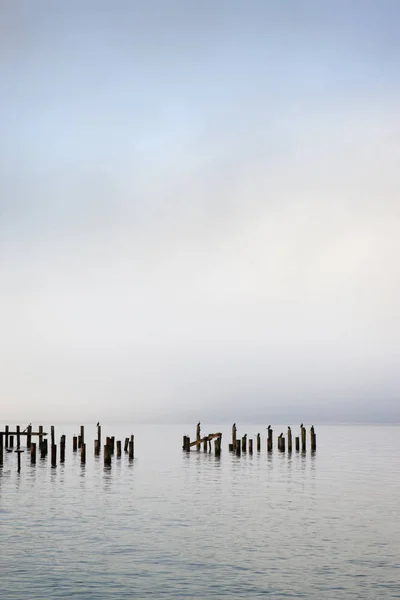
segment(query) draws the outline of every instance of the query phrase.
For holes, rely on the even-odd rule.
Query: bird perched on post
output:
[[[271,429],[271,425],[268,425],[267,430],[270,430]]]
[[[289,425],[288,427],[288,431],[291,431],[291,427]]]
[[[100,423],[98,421],[96,426],[99,427],[100,425]]]
[[[303,426],[303,423],[301,423],[300,428],[303,428],[304,424]]]

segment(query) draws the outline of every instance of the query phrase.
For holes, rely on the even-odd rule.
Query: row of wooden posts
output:
[[[196,450],[199,452],[202,444],[205,452],[211,451],[211,440],[214,439],[215,455],[220,455],[221,451],[221,446],[222,432],[210,434],[201,438],[201,432],[200,423],[198,423],[196,429],[196,440],[191,442],[190,437],[185,435],[183,438],[183,450],[190,452],[191,447],[196,446]],[[229,451],[234,453],[238,456],[248,451],[250,455],[253,453],[253,438],[248,439],[246,434],[237,440],[237,431],[236,424],[232,425],[232,441],[229,445]],[[305,453],[307,449],[307,438],[306,429],[303,424],[300,427],[300,435],[295,437],[295,448],[296,452],[300,452]],[[283,432],[277,437],[277,446],[279,452],[286,452],[286,439]],[[270,425],[267,429],[268,434],[267,441],[267,451],[272,453],[273,447],[273,431]],[[310,427],[310,444],[312,453],[316,451],[316,436],[314,426]],[[290,425],[287,430],[287,449],[290,454],[293,449],[293,439]],[[261,435],[259,432],[255,437],[257,453],[261,451]]]
[[[30,451],[31,463],[36,464],[37,449],[42,459],[46,458],[48,454],[48,444],[47,433],[43,431],[43,426],[39,425],[37,433],[32,431],[32,426],[28,425],[22,432],[20,426],[16,426],[16,431],[10,431],[9,426],[5,426],[5,430],[0,432],[0,467],[4,461],[4,449],[8,452],[16,452],[18,457],[18,472],[21,468],[21,453],[25,451],[21,449],[21,436],[26,436],[26,443],[27,451]],[[120,459],[122,452],[122,442],[118,439],[115,443],[115,436],[105,438],[107,439],[103,450],[104,464],[110,466],[116,448],[116,457]],[[74,435],[72,439],[72,446],[73,452],[80,451],[80,460],[82,464],[86,463],[86,447],[84,426],[80,426],[80,435]],[[55,428],[51,425],[51,463],[52,467],[56,467],[57,463],[57,445],[55,442]],[[128,454],[129,460],[134,460],[134,434],[129,437],[125,438],[124,447],[124,453]],[[101,425],[97,424],[97,437],[94,441],[94,456],[100,456],[101,450]],[[59,450],[59,457],[60,463],[65,463],[66,436],[63,434],[60,439]],[[32,442],[32,436],[37,436],[39,440],[38,444]],[[16,448],[14,451],[14,435],[16,439]]]

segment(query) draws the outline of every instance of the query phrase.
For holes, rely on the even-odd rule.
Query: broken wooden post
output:
[[[209,438],[205,437],[203,443],[203,448],[204,452],[207,452],[208,448],[208,439]]]
[[[233,450],[236,450],[236,436],[237,430],[235,422],[232,427],[232,446]]]
[[[107,466],[111,466],[111,449],[109,445],[107,444],[105,445],[104,446],[104,465]]]
[[[47,452],[46,451],[45,440],[43,440],[41,445],[39,446],[40,454],[41,459],[47,458],[46,457]]]
[[[296,452],[299,452],[300,450],[300,439],[297,435],[295,438],[295,446]]]
[[[302,426],[301,429],[301,448],[303,453],[306,452],[306,430],[304,426]]]
[[[220,456],[221,452],[221,436],[220,436],[216,438],[214,444],[215,456]]]
[[[115,436],[111,436],[110,438],[111,450],[112,454],[114,454],[115,448]]]
[[[7,424],[5,427],[5,448],[8,448],[9,446],[9,427]]]
[[[73,452],[76,452],[78,448],[78,438],[75,434],[73,437]]]
[[[96,439],[94,441],[94,454],[95,456],[99,456],[100,452],[100,448],[99,441],[100,440]]]
[[[84,431],[84,427],[82,424],[80,427],[80,432],[81,444],[82,446],[85,442]]]
[[[66,440],[66,436],[63,434],[60,439],[60,463],[64,463],[65,461],[65,452]]]
[[[249,454],[253,454],[253,440],[251,437],[249,440]]]
[[[15,436],[11,435],[9,437],[9,448],[12,449],[13,449],[14,445],[14,437]]]
[[[233,450],[233,444],[231,443],[229,443],[228,447],[230,452],[234,451]]]
[[[4,458],[4,454],[3,437],[3,433],[0,433],[0,465],[3,465]]]
[[[14,451],[17,453],[17,471],[20,472],[21,468],[21,453],[25,451],[24,450],[18,449]]]
[[[127,438],[129,437],[125,438],[124,448],[124,452],[128,453],[129,442],[129,438]],[[186,437],[188,436],[183,436]]]
[[[57,453],[57,448],[56,444],[52,444],[51,447],[51,465],[52,467],[56,467]]]
[[[259,432],[257,435],[257,452],[260,452],[261,450],[261,437]]]
[[[43,425],[39,425],[38,430],[39,436],[39,450],[41,451],[43,440]]]
[[[131,437],[129,443],[129,460],[133,460],[134,458],[134,435],[131,435]]]
[[[268,430],[267,447],[267,451],[270,452],[272,452],[273,448],[273,431],[269,425]]]
[[[289,425],[287,434],[288,438],[288,452],[291,453],[292,451],[292,432],[290,427]]]
[[[277,447],[280,452],[281,450],[281,441],[282,437],[281,436],[282,434],[278,436],[277,443]]]
[[[32,435],[32,425],[28,425],[27,430],[27,434],[26,438],[27,442],[26,444],[28,449],[32,448],[31,447],[32,439],[31,441]]]
[[[185,451],[187,450],[187,441],[186,443],[187,436],[185,435],[184,434],[183,439],[182,450]],[[128,438],[125,439],[125,445],[124,450],[126,453],[126,447],[127,439],[129,444],[129,442]]]
[[[116,444],[117,458],[120,458],[121,456],[121,449],[122,445],[120,440],[117,440]]]
[[[55,445],[55,429],[53,425],[51,427],[51,446]]]
[[[247,450],[247,434],[245,434],[242,438],[242,452],[246,452]]]
[[[36,462],[36,443],[31,443],[30,449],[31,459],[31,464],[35,464]]]
[[[240,440],[236,440],[236,456],[240,456],[241,454],[241,442]]]
[[[98,453],[100,453],[101,443],[101,426],[98,422],[97,427],[97,433],[98,449]]]
[[[314,452],[316,451],[316,436],[314,428],[314,426],[312,425],[310,430],[311,444],[311,451]]]
[[[80,450],[81,465],[86,463],[86,444],[84,443],[82,443]]]
[[[201,431],[200,423],[199,421],[196,427],[196,450],[199,451],[200,451],[200,447]]]
[[[16,436],[17,450],[21,449],[20,448],[20,427],[18,424],[16,427]]]

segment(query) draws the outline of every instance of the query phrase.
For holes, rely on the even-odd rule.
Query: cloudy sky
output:
[[[400,421],[400,234],[400,7],[397,0],[107,0],[36,0],[3,0],[0,5],[0,388],[2,420],[122,420],[151,421],[308,419],[314,421],[363,420]]]

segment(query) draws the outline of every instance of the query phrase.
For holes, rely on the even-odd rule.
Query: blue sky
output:
[[[77,411],[87,418],[108,418],[110,398],[119,414],[139,420],[197,419],[199,407],[211,418],[232,419],[288,415],[305,420],[355,418],[398,420],[399,316],[399,158],[400,154],[398,2],[367,1],[205,2],[19,2],[3,2],[0,9],[0,54],[2,109],[0,116],[0,321],[1,397],[13,400],[7,407],[9,418],[73,418]]]

